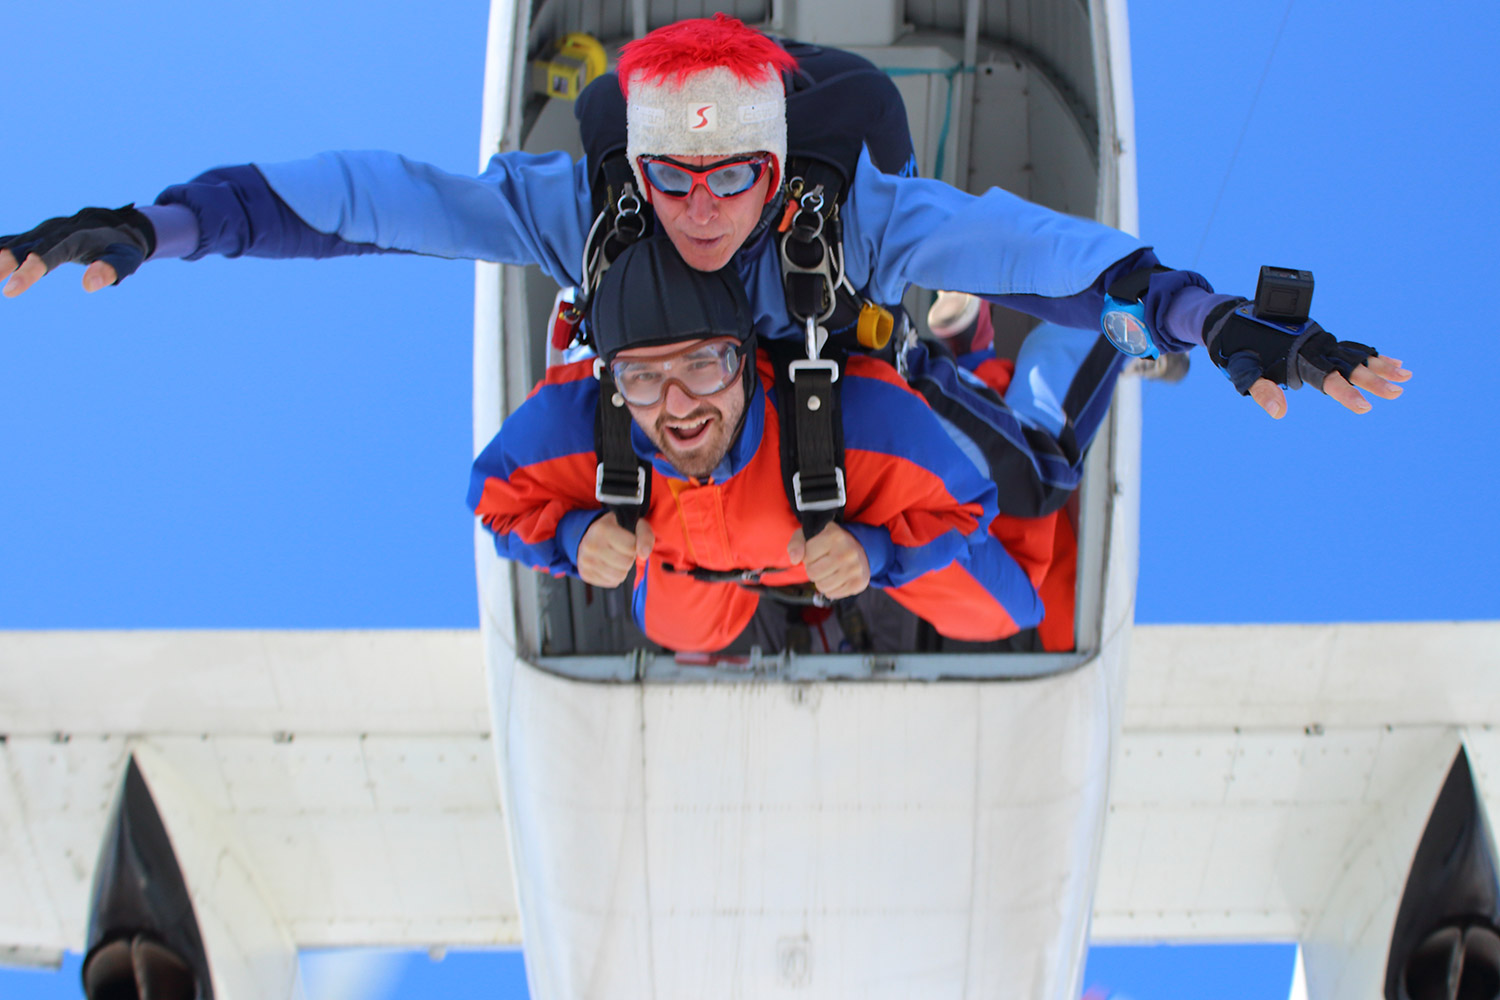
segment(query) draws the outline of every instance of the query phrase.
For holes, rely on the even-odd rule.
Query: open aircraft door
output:
[[[1126,379],[1091,455],[1078,511],[1081,540],[1076,653],[1016,653],[968,646],[961,652],[813,656],[754,650],[691,662],[654,648],[633,628],[622,595],[544,576],[499,560],[482,526],[476,544],[495,738],[533,994],[539,998],[743,996],[1077,996],[1100,846],[1134,592],[1139,421],[1138,386]],[[998,5],[950,5],[900,39],[900,5],[787,3],[771,9],[740,3],[729,12],[795,36],[851,46],[892,72],[908,105],[921,168],[984,186],[995,183],[1129,229],[1135,224],[1129,81],[1116,5],[1064,5],[1063,16],[1036,22],[1030,48],[981,42],[1022,28]],[[493,7],[482,158],[502,149],[581,151],[571,104],[533,92],[528,69],[566,32],[590,28],[608,48],[680,15],[667,4],[555,3]],[[481,447],[542,374],[544,333],[556,288],[533,270],[477,265],[475,437]],[[997,130],[1030,118],[1031,148],[994,140]],[[914,289],[909,312],[925,315],[928,294]]]

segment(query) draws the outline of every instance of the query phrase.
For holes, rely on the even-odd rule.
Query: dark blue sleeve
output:
[[[1144,248],[1112,264],[1086,291],[1071,296],[1055,298],[1035,295],[985,296],[990,301],[1065,327],[1079,329],[1099,329],[1105,291],[1118,279],[1137,270],[1160,265],[1152,249]],[[1200,275],[1192,271],[1170,270],[1152,276],[1144,301],[1148,324],[1163,348],[1172,351],[1185,351],[1201,343],[1201,332],[1172,330],[1168,322],[1168,309],[1175,294],[1189,285],[1212,293],[1212,286]]]
[[[190,209],[198,221],[199,237],[196,249],[184,259],[196,260],[211,253],[233,258],[243,255],[272,258],[320,258],[377,253],[403,253],[370,244],[352,243],[311,228],[274,192],[254,165],[215,168],[186,183],[168,187],[155,200],[158,205],[182,205]]]

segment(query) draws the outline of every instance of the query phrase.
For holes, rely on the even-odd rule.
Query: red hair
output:
[[[721,67],[727,69],[739,80],[748,84],[763,83],[769,75],[768,62],[776,73],[796,70],[796,59],[770,38],[723,13],[717,13],[711,18],[681,20],[657,29],[623,46],[617,68],[622,93],[628,97],[628,82],[636,73],[653,82],[671,81],[677,88],[699,72]]]

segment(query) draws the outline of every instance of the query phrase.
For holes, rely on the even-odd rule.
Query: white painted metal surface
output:
[[[172,755],[148,743],[138,743],[131,749],[165,825],[179,866],[190,892],[209,967],[215,997],[221,1000],[254,1000],[268,996],[302,1000],[302,990],[296,946],[289,926],[232,825],[225,821],[226,809],[201,795],[202,784],[193,782],[171,762]]]
[[[491,672],[508,739],[515,798],[544,808],[518,825],[544,849],[522,876],[540,893],[549,877],[586,891],[582,872],[644,872],[661,920],[649,939],[659,977],[678,936],[744,930],[737,959],[772,980],[807,953],[814,976],[830,974],[852,940],[832,931],[833,903],[883,912],[891,885],[935,911],[906,925],[927,933],[954,914],[959,867],[1025,841],[986,834],[1007,784],[1036,782],[1059,747],[1098,753],[1081,713],[1114,711],[1124,719],[1092,923],[1095,940],[1305,940],[1309,997],[1332,1000],[1380,971],[1393,908],[1427,809],[1461,739],[1492,816],[1500,804],[1500,623],[1472,623],[1139,627],[1132,633],[1132,673],[1123,709],[1082,673],[1052,693],[1039,684],[952,685],[914,685],[614,687],[565,681],[526,667]],[[89,633],[0,633],[0,941],[10,962],[43,962],[83,943],[87,890],[106,813],[128,748],[140,750],[154,788],[165,765],[188,807],[160,802],[175,836],[187,813],[206,808],[298,945],[515,943],[521,937],[489,751],[477,633]],[[805,943],[769,890],[749,899],[750,877],[765,877],[785,895],[799,875],[819,885]],[[612,789],[613,820],[566,825],[590,800],[561,795],[557,777],[576,771],[582,789]],[[932,826],[911,797],[927,773],[951,824]],[[905,817],[863,846],[847,832],[858,814]],[[1013,728],[993,701],[1016,697],[1028,721],[1061,712],[1062,725]],[[533,947],[528,961],[559,966],[576,976],[577,955]],[[687,919],[693,888],[712,888],[702,929]],[[850,859],[870,878],[865,901],[846,893]],[[789,822],[818,813],[799,850]],[[575,875],[561,852],[572,847],[590,861]],[[612,723],[605,703],[620,696],[631,706]],[[621,836],[620,817],[639,823],[636,842]],[[945,939],[946,961],[956,968],[959,944]],[[973,882],[978,899],[1003,877]],[[967,804],[955,773],[974,781]],[[626,853],[598,852],[589,837]],[[821,788],[834,808],[811,804]],[[567,733],[558,751],[543,736]]]
[[[482,700],[483,676],[475,633],[457,630],[281,631],[102,631],[0,633],[0,731],[12,738],[66,733],[75,736],[133,734],[200,736],[268,735],[277,731],[324,735],[487,732],[489,719]]]
[[[533,994],[538,997],[860,996],[891,997],[1065,996],[1076,992],[1109,752],[1109,693],[1103,668],[1025,684],[836,684],[602,685],[568,681],[516,663],[505,701],[495,707],[510,718],[508,746],[502,748]]]
[[[259,886],[286,937],[304,947],[368,944],[483,945],[518,943],[519,933],[492,760],[479,634],[475,632],[100,632],[0,633],[0,943],[13,961],[42,964],[84,944],[89,886],[108,810],[129,752],[137,753],[180,856],[233,848],[247,883]],[[221,891],[190,869],[186,872],[196,903],[223,918],[247,907],[209,902]]]
[[[1135,632],[1125,735],[1117,764],[1093,929],[1095,940],[1301,940],[1308,996],[1318,1000],[1351,1000],[1380,995],[1394,917],[1412,856],[1439,788],[1460,745],[1467,747],[1489,813],[1500,807],[1500,738],[1491,728],[1500,718],[1500,624],[1490,622],[1138,628]]]

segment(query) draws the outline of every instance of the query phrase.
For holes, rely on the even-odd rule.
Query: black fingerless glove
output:
[[[1349,379],[1356,368],[1379,353],[1375,348],[1357,342],[1337,340],[1313,321],[1294,333],[1247,316],[1241,309],[1248,301],[1241,299],[1224,303],[1210,313],[1204,324],[1204,342],[1213,363],[1224,371],[1241,395],[1246,395],[1258,379],[1265,378],[1291,389],[1298,389],[1305,383],[1321,391],[1326,377],[1335,371]]]
[[[134,272],[156,247],[156,234],[150,220],[131,204],[118,209],[87,208],[70,217],[49,219],[28,232],[0,238],[0,249],[10,250],[19,265],[31,254],[38,255],[49,272],[63,262],[88,264],[102,260],[112,265],[116,273],[116,283]]]

